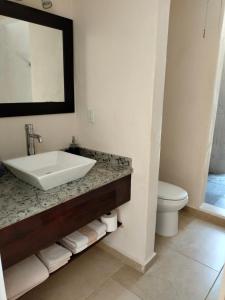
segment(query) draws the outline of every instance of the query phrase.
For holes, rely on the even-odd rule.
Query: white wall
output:
[[[76,127],[76,114],[61,114],[59,115],[31,116],[23,117],[0,118],[0,160],[19,156],[26,155],[26,146],[24,126],[25,123],[34,123],[35,131],[43,136],[43,144],[37,144],[37,151],[44,151],[58,149],[65,147],[70,143],[72,135],[76,135],[77,130]],[[48,11],[54,13],[67,17],[73,18],[73,7],[72,9],[73,0],[54,0],[54,7]],[[24,0],[23,4],[32,6],[39,9],[42,9],[41,5],[41,1],[31,0]]]
[[[140,1],[132,0],[116,0],[112,1],[96,0],[77,0],[75,8],[76,28],[76,77],[78,81],[77,88],[79,139],[84,146],[127,156],[133,158],[132,194],[131,201],[119,210],[124,224],[124,229],[119,231],[107,241],[112,247],[143,265],[151,259],[154,252],[154,238],[159,158],[159,147],[164,83],[166,48],[168,23],[169,1],[144,0]],[[87,113],[88,107],[94,111],[96,120],[95,124],[88,124]]]
[[[161,179],[184,187],[189,192],[190,200],[189,205],[196,208],[200,206],[203,197],[205,181],[208,165],[208,155],[211,149],[211,142],[209,138],[214,100],[214,83],[217,65],[218,51],[220,39],[220,31],[223,14],[220,1],[209,1],[209,5],[206,29],[206,35],[205,40],[202,36],[205,19],[206,5],[207,1],[195,0],[172,0],[170,21],[165,96],[163,121],[160,177]]]

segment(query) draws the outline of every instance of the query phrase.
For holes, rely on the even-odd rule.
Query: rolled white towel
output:
[[[47,269],[43,263],[34,255],[33,255],[11,267],[4,271],[4,274],[6,290],[8,300],[12,300],[17,299],[29,291],[43,282],[49,277],[49,273]]]
[[[39,250],[38,256],[41,260],[47,267],[48,269],[52,266],[58,265],[62,265],[60,264],[65,261],[68,262],[72,254],[69,250],[57,244],[54,244],[49,247],[40,251]]]

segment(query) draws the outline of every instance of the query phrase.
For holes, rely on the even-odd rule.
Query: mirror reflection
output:
[[[63,49],[63,40],[62,31],[52,28],[43,26],[4,16],[0,16],[0,103],[18,103],[41,102],[64,102],[64,82]]]

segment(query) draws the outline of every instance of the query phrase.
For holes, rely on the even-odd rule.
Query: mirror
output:
[[[71,20],[8,1],[4,1],[0,6],[0,116],[4,116],[27,115],[57,113],[74,112],[74,92],[73,69],[73,24]]]
[[[63,46],[62,41],[62,31],[28,22],[8,17],[0,16],[0,70],[4,70],[0,74],[0,103],[54,102],[65,102],[64,93]]]

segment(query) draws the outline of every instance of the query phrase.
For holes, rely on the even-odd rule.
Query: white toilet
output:
[[[188,202],[188,193],[183,189],[179,187],[165,182],[159,181],[158,192],[157,218],[156,229],[156,233],[162,236],[169,237],[176,235],[178,232],[178,211],[182,209]]]

